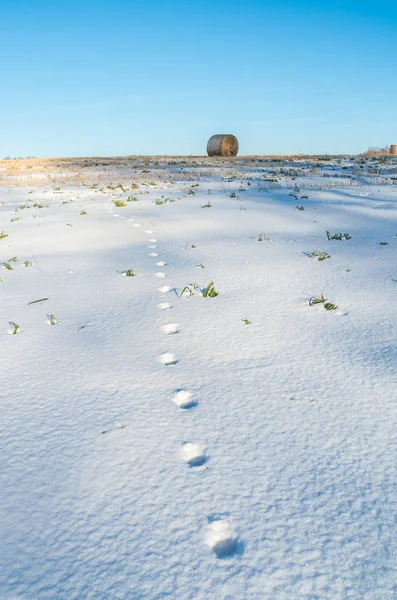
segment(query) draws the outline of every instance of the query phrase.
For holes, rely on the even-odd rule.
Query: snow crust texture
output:
[[[78,187],[50,179],[46,171],[39,186],[29,186],[29,172],[10,176],[9,185],[0,187],[0,364],[1,370],[0,599],[12,600],[394,600],[397,596],[397,410],[397,300],[397,162],[341,157],[324,160],[240,159],[232,162],[191,159],[135,159],[127,169],[103,171],[93,163],[78,179]]]

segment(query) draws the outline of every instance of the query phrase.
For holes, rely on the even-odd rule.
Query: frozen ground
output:
[[[397,598],[396,454],[397,446],[396,326],[397,314],[397,161],[349,159],[277,161],[251,158],[228,162],[199,159],[138,159],[122,161],[99,172],[94,158],[84,170],[73,160],[43,177],[0,165],[0,232],[1,354],[0,597],[6,600],[384,600]],[[309,305],[309,299],[323,295],[337,309],[326,310],[323,303]],[[326,231],[350,235],[351,239],[327,239]],[[324,261],[307,255],[316,250],[330,254]]]

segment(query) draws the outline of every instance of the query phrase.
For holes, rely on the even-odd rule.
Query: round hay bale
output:
[[[397,156],[397,144],[394,144],[390,146],[390,154],[396,156]]]
[[[209,156],[233,157],[237,155],[239,148],[239,144],[237,139],[234,135],[228,134],[217,134],[212,136],[209,140],[207,144],[207,152]]]

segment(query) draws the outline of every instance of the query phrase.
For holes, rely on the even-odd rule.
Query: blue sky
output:
[[[214,133],[234,133],[240,139],[240,153],[349,153],[397,142],[397,2],[262,1],[188,0],[183,1],[85,0],[0,0],[0,156],[61,156],[155,154],[204,154],[208,137]]]

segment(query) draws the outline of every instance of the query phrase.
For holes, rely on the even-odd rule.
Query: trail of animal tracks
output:
[[[0,292],[1,383],[0,564],[1,598],[8,600],[196,600],[391,599],[397,597],[396,458],[397,187],[387,170],[376,178],[348,159],[315,166],[258,162],[199,164],[156,166],[147,159],[145,175],[124,165],[107,183],[28,187],[29,183],[0,187]]]

